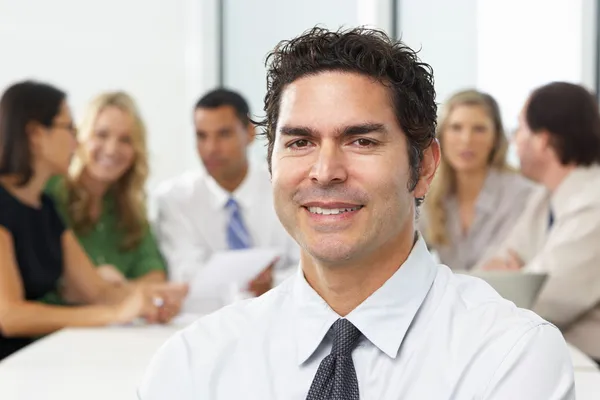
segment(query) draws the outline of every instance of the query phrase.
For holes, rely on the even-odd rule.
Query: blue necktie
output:
[[[227,241],[229,249],[234,250],[245,249],[251,247],[251,238],[244,224],[238,203],[232,198],[230,198],[225,206],[229,214],[229,221],[227,227]]]

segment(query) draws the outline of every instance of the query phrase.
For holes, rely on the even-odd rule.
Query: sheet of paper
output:
[[[204,266],[195,276],[190,286],[190,297],[209,297],[217,295],[221,295],[235,286],[241,288],[246,286],[272,263],[276,258],[281,256],[281,251],[273,248],[252,248],[248,249],[215,253]]]

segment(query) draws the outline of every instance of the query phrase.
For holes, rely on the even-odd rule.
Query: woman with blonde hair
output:
[[[123,284],[129,281],[153,283],[166,281],[165,264],[158,250],[146,216],[146,198],[144,186],[148,175],[148,157],[146,147],[146,129],[134,100],[125,92],[112,92],[99,95],[90,104],[85,113],[78,136],[79,144],[70,168],[68,178],[53,178],[46,190],[55,200],[63,217],[76,233],[79,241],[97,266],[97,270],[103,278],[116,284]]]
[[[43,190],[51,176],[66,174],[76,145],[75,131],[65,92],[42,82],[26,81],[9,86],[0,98],[0,360],[26,346],[41,336],[66,327],[84,327],[128,323],[141,316],[151,322],[167,322],[172,316],[169,311],[172,298],[180,293],[164,284],[145,285],[113,285],[99,277],[88,257],[71,230],[66,226],[56,210],[55,203]],[[70,300],[77,305],[70,307],[46,303],[45,298],[50,293],[55,293],[61,287],[71,295]],[[162,300],[164,306],[160,308],[154,300]]]
[[[438,137],[442,151],[441,163],[434,182],[425,203],[420,226],[429,246],[437,252],[441,262],[456,270],[472,269],[481,259],[487,250],[500,243],[508,233],[523,209],[533,185],[507,164],[506,158],[508,146],[497,102],[488,94],[473,90],[467,90],[454,94],[445,104],[438,127]]]

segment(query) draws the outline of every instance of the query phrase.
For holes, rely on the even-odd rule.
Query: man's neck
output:
[[[485,183],[488,173],[488,169],[481,169],[481,170],[456,173],[456,195],[459,202],[471,203],[475,202]]]
[[[540,183],[546,187],[550,192],[554,193],[556,190],[572,171],[578,167],[572,164],[568,165],[563,165],[558,163],[554,163],[545,169],[546,172]]]
[[[220,187],[227,191],[231,193],[238,189],[245,179],[248,173],[249,166],[247,162],[239,172],[232,176],[223,177],[215,178]]]
[[[346,316],[375,292],[396,272],[407,259],[413,248],[415,235],[412,224],[406,224],[410,226],[410,231],[402,233],[397,239],[392,241],[383,248],[380,248],[361,260],[353,260],[343,264],[330,265],[319,261],[303,251],[301,255],[301,263],[305,277],[310,286],[317,292],[338,315]]]

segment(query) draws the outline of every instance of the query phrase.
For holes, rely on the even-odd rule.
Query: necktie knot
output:
[[[334,322],[329,332],[333,335],[333,344],[331,353],[324,358],[321,362],[312,383],[307,396],[307,400],[360,400],[358,381],[351,354],[358,342],[361,336],[361,332],[348,320],[341,318]]]
[[[225,208],[231,212],[234,212],[239,211],[239,206],[237,202],[234,198],[229,198],[225,206]]]
[[[340,318],[332,325],[333,337],[333,344],[331,353],[340,356],[350,356],[352,352],[358,343],[361,333],[359,329],[354,326],[351,322],[346,319]]]

